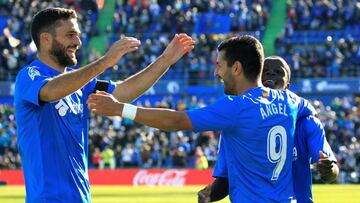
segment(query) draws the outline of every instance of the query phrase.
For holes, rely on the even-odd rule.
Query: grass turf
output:
[[[193,202],[197,202],[197,198],[196,194],[198,190],[202,188],[202,186],[171,187],[138,187],[116,186],[92,186],[92,199],[94,203],[122,203],[120,202],[128,203],[174,203]],[[360,203],[360,185],[313,185],[313,195],[316,203]],[[16,203],[24,202],[25,194],[25,190],[23,186],[0,186],[0,203]],[[220,202],[222,203],[230,202],[228,198]]]

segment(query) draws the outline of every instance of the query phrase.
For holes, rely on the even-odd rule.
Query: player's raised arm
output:
[[[119,82],[116,88],[112,94],[118,100],[122,102],[130,102],[142,95],[148,89],[167,71],[169,67],[175,63],[184,55],[190,51],[194,48],[195,41],[189,36],[183,33],[181,34],[176,34],[170,43],[163,52],[156,60],[143,70],[125,80],[126,81]]]
[[[50,102],[55,101],[64,97],[74,92],[79,89],[86,84],[92,79],[104,71],[108,68],[114,66],[120,59],[124,54],[137,50],[139,45],[140,45],[140,41],[135,38],[131,37],[124,37],[113,44],[105,55],[97,60],[83,67],[73,71],[62,74],[50,80],[44,85],[40,91],[39,97],[41,101]],[[78,47],[81,44],[77,43],[77,39],[79,39],[79,33],[73,33],[74,46]],[[40,51],[39,58],[46,63],[46,58],[47,56],[43,56]],[[77,48],[74,48],[73,52],[75,52]],[[45,38],[47,36],[42,36]]]
[[[89,96],[88,102],[88,106],[91,111],[97,114],[108,116],[120,116],[131,119],[139,123],[149,126],[165,130],[192,130],[192,126],[191,122],[189,118],[185,112],[177,111],[169,109],[151,108],[147,108],[137,107],[130,104],[125,104],[118,101],[110,94],[101,91],[97,91],[97,93]]]

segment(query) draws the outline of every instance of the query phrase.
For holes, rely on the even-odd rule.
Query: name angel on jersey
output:
[[[286,105],[282,103],[278,103],[276,104],[273,103],[265,105],[265,107],[260,107],[260,112],[263,120],[273,115],[282,114],[280,115],[288,116],[286,108]]]

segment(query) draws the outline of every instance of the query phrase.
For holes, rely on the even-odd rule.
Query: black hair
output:
[[[229,38],[221,42],[218,48],[218,52],[223,51],[225,52],[224,56],[228,66],[232,66],[236,60],[240,62],[243,68],[245,77],[250,81],[254,82],[260,78],[262,72],[264,57],[264,53],[262,45],[255,37],[247,35],[243,35],[245,36],[240,36]]]
[[[34,42],[39,51],[40,47],[40,34],[43,32],[47,32],[52,34],[55,35],[55,30],[56,26],[58,26],[60,22],[59,20],[67,20],[73,18],[77,18],[76,12],[75,11],[71,9],[61,8],[47,8],[43,10],[42,10],[35,14],[31,23],[31,35]]]

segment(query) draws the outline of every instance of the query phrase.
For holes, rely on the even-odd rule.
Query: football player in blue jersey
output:
[[[317,162],[321,178],[326,182],[331,182],[335,180],[338,174],[339,170],[336,164],[336,159],[326,139],[324,129],[318,118],[312,116],[299,119],[297,122],[294,145],[293,170],[293,177],[294,191],[297,202],[304,203],[313,202],[311,189],[312,181],[310,166],[310,163],[314,163]],[[228,188],[227,169],[225,160],[226,156],[224,155],[223,144],[220,139],[219,147],[218,160],[214,169],[213,175],[216,179],[210,184],[198,192],[198,202],[204,203],[217,201],[222,199],[228,195]],[[275,89],[284,89],[289,87],[291,70],[283,58],[275,56],[265,58],[262,79],[262,83],[266,86]]]
[[[76,52],[81,47],[80,31],[75,10],[60,8],[48,8],[39,12],[34,16],[31,26],[31,34],[38,50],[38,59],[22,69],[17,76],[15,86],[15,100],[18,136],[18,147],[20,152],[25,179],[26,193],[26,202],[91,202],[88,172],[88,111],[86,103],[88,96],[96,90],[102,90],[111,93],[120,101],[129,102],[140,96],[158,80],[168,69],[174,63],[194,48],[194,40],[185,34],[177,34],[169,44],[161,56],[145,69],[124,81],[115,82],[98,80],[94,77],[117,64],[124,54],[137,50],[140,45],[140,41],[131,37],[125,37],[115,42],[109,49],[106,54],[93,62],[81,68],[74,70],[70,68],[77,63]]]
[[[222,142],[224,143],[229,184],[229,194],[232,202],[291,202],[294,198],[291,166],[292,162],[293,146],[296,121],[299,117],[312,115],[315,111],[309,103],[288,90],[275,90],[262,86],[261,79],[264,57],[262,45],[257,39],[251,36],[239,36],[224,40],[218,47],[218,52],[216,68],[214,74],[224,82],[224,91],[226,95],[209,106],[184,112],[167,109],[143,108],[119,102],[112,96],[104,92],[99,92],[90,96],[88,101],[88,105],[92,112],[104,115],[119,115],[149,126],[167,130],[191,130],[197,132],[211,130],[222,130]]]

